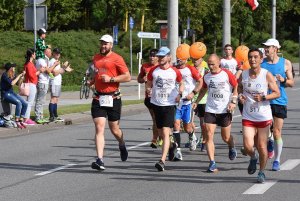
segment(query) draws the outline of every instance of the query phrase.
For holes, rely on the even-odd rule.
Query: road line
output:
[[[300,164],[300,159],[290,159],[286,161],[281,165],[280,171],[281,170],[291,170],[296,167],[296,166]]]
[[[276,181],[268,181],[263,184],[255,184],[243,193],[244,194],[263,194],[270,188],[275,184],[278,182]]]
[[[237,116],[233,116],[233,118],[241,117],[243,115],[235,115]]]
[[[295,91],[300,90],[300,88],[293,88],[289,90]]]
[[[129,150],[143,146],[148,145],[152,142],[145,142],[134,146],[132,146],[126,149],[128,149]]]
[[[76,165],[78,164],[69,164],[64,166],[63,166],[53,169],[43,172],[42,172],[34,175],[37,176],[42,176],[56,172]]]

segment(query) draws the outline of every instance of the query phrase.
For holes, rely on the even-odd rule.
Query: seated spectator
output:
[[[16,94],[13,90],[13,85],[14,85],[18,82],[21,77],[25,75],[24,71],[20,74],[17,76],[15,76],[15,70],[16,64],[14,63],[8,63],[4,65],[5,71],[2,75],[1,78],[1,96],[3,100],[9,103],[16,105],[15,112],[15,120],[20,128],[25,127],[23,123],[25,115],[27,108],[27,103],[20,95]]]

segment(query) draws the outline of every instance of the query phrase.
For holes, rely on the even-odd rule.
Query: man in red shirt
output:
[[[157,49],[151,49],[149,53],[149,62],[147,63],[142,64],[139,75],[138,75],[137,79],[138,83],[145,83],[145,87],[146,86],[147,80],[147,74],[149,73],[150,69],[158,65],[159,65],[158,60],[158,56],[156,56],[156,55],[158,51]],[[150,113],[153,123],[152,129],[153,133],[152,141],[151,142],[150,146],[153,148],[157,148],[158,145],[157,140],[158,136],[157,126],[156,126],[154,113],[152,105],[150,102],[151,97],[146,93],[146,88],[145,91],[145,96],[144,103],[145,105],[148,109]]]
[[[96,54],[93,59],[93,63],[95,68],[95,74],[94,79],[91,84],[95,84],[96,93],[94,95],[92,103],[91,111],[96,130],[95,137],[96,149],[97,157],[96,161],[91,164],[92,169],[103,170],[105,169],[103,160],[104,144],[105,146],[104,133],[106,123],[106,119],[108,119],[108,124],[111,132],[118,141],[119,143],[120,156],[122,161],[127,161],[128,154],[123,137],[123,133],[119,126],[119,122],[121,114],[121,102],[119,86],[119,82],[126,82],[130,81],[131,77],[123,58],[112,51],[113,43],[113,38],[107,34],[100,37],[100,53]]]

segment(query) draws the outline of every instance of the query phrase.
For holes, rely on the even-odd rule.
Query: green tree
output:
[[[55,30],[57,31],[61,29],[68,29],[72,28],[75,29],[79,27],[80,29],[81,27],[82,26],[77,23],[82,16],[83,15],[80,9],[80,4],[82,0],[46,0],[46,4],[48,8],[48,25],[49,29]]]
[[[23,12],[25,4],[25,1],[20,1],[22,0],[17,1],[13,0],[2,0],[0,3],[0,30],[22,30],[24,26],[24,17],[23,19],[24,12]]]

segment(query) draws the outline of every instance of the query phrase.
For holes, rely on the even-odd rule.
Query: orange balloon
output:
[[[247,70],[251,68],[250,67],[249,60],[245,60],[247,61],[244,61],[241,67],[243,70]]]
[[[248,60],[248,56],[249,48],[246,46],[242,45],[238,47],[237,47],[235,51],[235,57],[238,62],[244,61]]]
[[[176,57],[181,60],[187,60],[190,56],[189,52],[190,46],[187,44],[182,44],[178,46],[176,50]]]
[[[205,44],[201,42],[196,42],[192,44],[189,51],[190,51],[190,56],[195,59],[198,59],[204,57],[206,53],[207,49]]]

